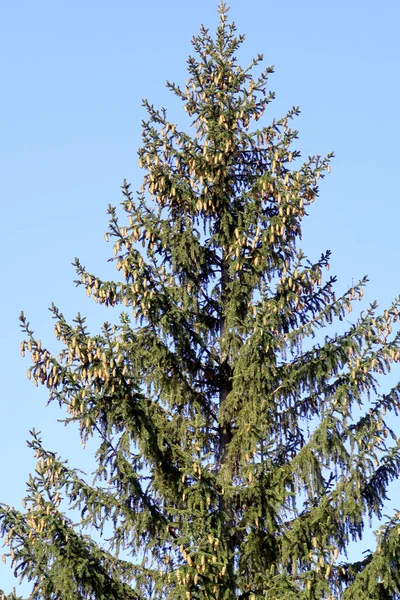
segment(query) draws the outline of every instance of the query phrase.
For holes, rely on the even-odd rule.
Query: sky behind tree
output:
[[[78,434],[55,421],[62,416],[57,406],[46,407],[45,389],[36,390],[24,375],[29,364],[19,356],[20,334],[17,317],[23,308],[36,334],[53,349],[57,349],[48,308],[53,301],[70,320],[79,311],[88,316],[88,324],[93,333],[104,319],[116,320],[115,312],[93,304],[73,283],[75,276],[71,263],[76,255],[94,274],[116,277],[114,267],[107,262],[113,249],[102,240],[107,226],[107,204],[118,205],[121,199],[119,187],[125,176],[135,190],[141,183],[136,151],[140,144],[141,120],[146,115],[140,101],[144,96],[157,107],[166,106],[172,120],[185,125],[185,116],[176,98],[165,89],[165,79],[184,85],[191,37],[199,31],[200,22],[214,30],[217,23],[217,0],[138,3],[125,1],[27,1],[4,3],[0,25],[0,57],[3,91],[0,101],[0,192],[3,224],[0,239],[2,255],[1,333],[2,423],[0,476],[2,483],[0,500],[20,507],[29,471],[34,470],[35,460],[24,444],[32,427],[43,432],[44,446],[70,458],[72,465],[90,470],[90,448],[80,453]],[[377,299],[382,308],[400,293],[398,228],[400,192],[396,183],[396,155],[400,131],[398,69],[400,46],[397,30],[400,14],[400,5],[393,0],[379,6],[373,1],[324,3],[289,1],[284,5],[263,0],[232,0],[230,16],[247,38],[238,56],[244,65],[260,52],[265,56],[264,64],[276,65],[269,87],[277,94],[264,119],[283,116],[288,108],[298,104],[303,112],[296,122],[302,156],[336,152],[331,175],[321,184],[320,196],[304,223],[303,248],[312,260],[329,248],[333,253],[331,271],[338,275],[338,293],[367,273],[371,281],[365,292],[368,302]],[[0,586],[8,590],[15,584],[10,569],[0,569]],[[395,373],[382,382],[385,390],[397,379]],[[393,507],[400,492],[400,482],[392,490]]]

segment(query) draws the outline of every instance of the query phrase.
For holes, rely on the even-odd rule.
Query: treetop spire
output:
[[[179,97],[192,125],[188,131],[169,120],[166,110],[143,101],[147,114],[138,155],[144,183],[135,195],[126,180],[123,184],[122,215],[110,205],[106,241],[112,241],[117,274],[111,281],[100,278],[76,259],[77,283],[94,302],[120,310],[93,335],[80,314],[70,323],[56,306],[51,307],[60,353],[38,340],[23,313],[21,353],[30,355],[29,379],[48,388],[49,400],[58,402],[67,424],[77,424],[84,444],[90,436],[98,443],[93,481],[45,446],[34,429],[29,444],[38,462],[28,482],[23,511],[3,505],[0,510],[0,527],[15,574],[33,583],[32,599],[95,600],[357,600],[394,600],[400,597],[400,514],[383,523],[377,535],[377,547],[358,562],[345,555],[352,540],[362,540],[365,518],[381,517],[389,483],[400,473],[400,442],[391,423],[400,406],[399,384],[382,393],[379,379],[400,361],[399,298],[380,314],[375,302],[358,315],[343,334],[336,334],[335,325],[351,313],[367,282],[366,277],[336,296],[336,277],[329,274],[330,251],[309,260],[300,249],[302,219],[319,194],[319,184],[329,171],[332,156],[314,155],[302,162],[297,145],[298,132],[289,126],[300,110],[292,107],[282,118],[264,122],[274,94],[268,88],[272,67],[253,75],[263,56],[242,68],[235,52],[243,40],[226,18],[228,7],[219,3],[220,23],[213,38],[204,27],[193,40],[195,56],[189,57],[187,85],[166,84]],[[93,531],[103,536],[100,544]]]

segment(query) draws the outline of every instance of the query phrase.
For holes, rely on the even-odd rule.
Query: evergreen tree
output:
[[[345,554],[351,540],[361,540],[366,519],[381,515],[389,482],[400,474],[400,444],[387,421],[399,408],[399,385],[387,393],[379,392],[377,378],[400,360],[400,337],[391,327],[398,319],[399,299],[380,315],[374,303],[364,310],[344,334],[334,334],[329,324],[344,318],[363,293],[366,278],[338,298],[334,292],[335,277],[329,276],[329,251],[311,263],[298,248],[302,219],[319,192],[318,183],[328,171],[331,157],[313,156],[301,165],[291,121],[300,111],[296,108],[268,126],[259,123],[274,95],[266,90],[271,67],[254,78],[253,71],[263,58],[259,55],[247,69],[238,65],[236,53],[243,40],[227,17],[228,8],[220,3],[220,22],[214,39],[204,27],[193,41],[195,55],[188,60],[189,81],[184,89],[170,82],[167,87],[181,100],[196,134],[190,136],[168,120],[166,111],[145,102],[149,119],[143,123],[143,141],[138,160],[144,171],[144,183],[136,195],[123,183],[123,224],[112,206],[107,240],[112,237],[119,280],[103,281],[75,261],[79,282],[95,302],[117,308],[116,325],[105,323],[100,333],[91,336],[80,314],[71,325],[53,305],[56,336],[63,348],[57,357],[37,340],[23,314],[21,320],[26,336],[21,348],[32,356],[29,378],[48,387],[49,398],[66,411],[66,423],[78,423],[84,444],[92,435],[98,442],[94,481],[88,481],[57,454],[44,448],[35,430],[29,443],[39,462],[30,478],[23,513],[4,505],[0,511],[1,527],[16,574],[32,583],[31,599],[88,599],[249,600],[400,599],[400,513],[382,525],[377,534],[377,547],[357,563]]]

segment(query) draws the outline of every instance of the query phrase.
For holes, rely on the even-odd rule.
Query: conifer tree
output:
[[[22,513],[9,505],[1,507],[0,523],[15,574],[32,582],[32,599],[167,600],[249,600],[400,599],[400,513],[383,523],[377,534],[377,546],[356,563],[345,553],[351,541],[362,539],[365,521],[382,513],[389,483],[400,474],[400,444],[390,424],[399,407],[399,385],[383,394],[378,381],[400,357],[400,337],[391,327],[398,321],[399,299],[381,314],[374,302],[359,315],[345,333],[335,334],[335,324],[351,312],[354,302],[362,297],[366,278],[336,298],[334,277],[328,274],[330,252],[311,262],[299,248],[302,220],[319,193],[319,183],[329,171],[332,155],[300,161],[296,131],[289,125],[300,109],[294,107],[283,118],[264,125],[264,114],[274,96],[266,86],[272,67],[255,76],[261,54],[245,69],[238,63],[237,52],[243,40],[228,17],[228,8],[221,2],[219,26],[213,38],[204,27],[193,40],[194,56],[188,59],[189,79],[185,88],[169,82],[166,86],[183,102],[194,136],[168,120],[167,111],[144,102],[147,112],[139,158],[145,180],[137,193],[123,183],[123,217],[111,206],[107,240],[113,240],[117,280],[103,281],[76,260],[77,282],[94,301],[116,310],[114,324],[105,323],[100,333],[90,334],[81,314],[70,324],[57,307],[52,306],[56,337],[63,345],[58,356],[39,342],[22,314],[22,353],[30,352],[32,363],[27,376],[48,388],[49,398],[64,410],[66,423],[78,423],[83,443],[92,437],[98,441],[95,478],[90,481],[52,450],[45,449],[39,434],[32,430],[29,444],[39,461],[29,480]]]

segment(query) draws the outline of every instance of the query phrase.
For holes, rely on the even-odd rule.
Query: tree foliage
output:
[[[334,291],[335,277],[329,275],[329,251],[312,263],[299,248],[302,220],[319,193],[319,181],[329,172],[332,155],[311,157],[301,164],[291,123],[300,110],[294,107],[282,118],[264,126],[262,117],[274,96],[266,86],[272,67],[255,76],[261,54],[245,69],[236,60],[243,39],[229,20],[227,7],[221,2],[219,26],[213,38],[204,27],[193,40],[194,56],[188,59],[189,80],[184,88],[169,82],[167,87],[181,100],[192,127],[190,135],[168,120],[167,112],[147,103],[139,161],[144,173],[143,185],[135,195],[126,181],[123,186],[123,221],[112,206],[106,240],[112,239],[119,280],[103,281],[76,260],[77,282],[95,302],[116,308],[116,324],[105,323],[100,332],[91,336],[81,314],[70,324],[55,305],[51,310],[62,349],[58,357],[40,343],[22,314],[22,353],[30,351],[32,363],[27,376],[48,388],[49,398],[66,411],[65,423],[78,423],[83,443],[93,436],[98,443],[94,481],[89,481],[55,452],[44,449],[40,435],[33,430],[29,444],[39,462],[29,480],[23,513],[9,506],[1,507],[0,523],[15,574],[32,582],[32,599],[86,599],[251,600],[400,599],[399,514],[383,524],[377,535],[377,547],[356,563],[345,553],[351,541],[362,539],[366,519],[381,515],[389,483],[400,474],[400,443],[389,423],[399,408],[399,385],[382,394],[378,380],[400,357],[400,337],[391,327],[398,321],[399,299],[381,314],[374,303],[362,311],[345,333],[334,333],[336,320],[343,320],[363,294],[366,278],[337,298]]]

